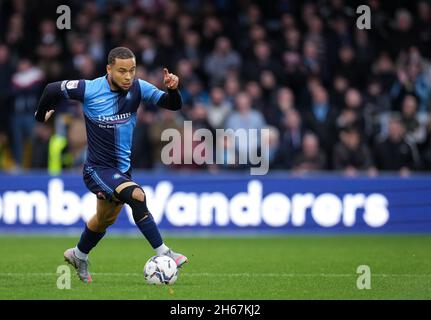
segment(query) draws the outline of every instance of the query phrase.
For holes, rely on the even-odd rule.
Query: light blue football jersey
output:
[[[66,80],[62,82],[61,89],[64,96],[68,99],[78,100],[82,102],[86,125],[88,149],[86,164],[95,167],[105,167],[116,168],[123,172],[127,172],[130,167],[130,160],[132,144],[133,131],[136,124],[136,113],[140,103],[156,104],[165,92],[157,88],[153,85],[141,79],[135,79],[132,84],[129,90],[123,92],[111,91],[106,75],[92,80]]]

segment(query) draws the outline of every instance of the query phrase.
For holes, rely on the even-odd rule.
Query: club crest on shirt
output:
[[[118,173],[115,173],[113,176],[114,179],[118,179],[122,176]]]

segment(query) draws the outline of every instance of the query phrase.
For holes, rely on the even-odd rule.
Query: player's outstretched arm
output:
[[[42,122],[47,121],[54,112],[55,111],[55,107],[63,98],[61,91],[61,81],[57,82],[50,83],[46,86],[39,101],[37,109],[35,113],[35,117],[37,121]]]
[[[157,105],[166,109],[172,110],[176,111],[181,109],[182,105],[182,98],[180,93],[178,89],[179,79],[175,74],[169,73],[168,69],[164,68],[164,83],[167,88],[167,93],[161,96],[157,104]]]
[[[61,101],[69,99],[73,99],[82,101],[85,84],[85,80],[73,80],[71,81],[65,80],[63,81],[53,82],[48,84],[45,88],[39,101],[37,109],[35,113],[35,117],[37,121],[42,122],[47,121],[55,111],[55,108]]]

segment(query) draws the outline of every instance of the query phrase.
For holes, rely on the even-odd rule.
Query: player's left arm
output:
[[[167,88],[167,92],[158,89],[154,86],[148,83],[141,80],[140,81],[142,98],[144,101],[153,103],[160,107],[170,110],[176,111],[181,109],[183,103],[181,95],[178,89],[178,85],[179,81],[178,76],[168,72],[168,71],[165,67],[164,72],[164,83]]]

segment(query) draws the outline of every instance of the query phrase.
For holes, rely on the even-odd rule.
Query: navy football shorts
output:
[[[123,173],[119,170],[115,168],[101,167],[93,167],[85,164],[83,171],[83,175],[84,181],[87,187],[92,193],[96,194],[98,199],[113,201],[112,197],[115,190],[122,183],[131,181],[131,168],[125,173]]]

